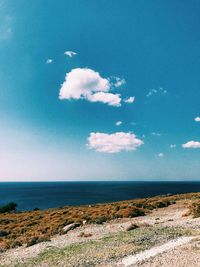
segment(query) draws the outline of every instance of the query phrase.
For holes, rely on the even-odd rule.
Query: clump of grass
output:
[[[186,215],[191,215],[189,214],[193,215],[194,218],[196,218],[200,217],[200,201],[195,201],[197,202],[193,202],[189,207],[189,213]]]
[[[36,237],[32,237],[29,241],[28,239],[27,246],[28,247],[29,247],[42,242],[46,242],[50,241],[50,239],[46,237],[40,237],[34,236]]]
[[[145,215],[145,210],[141,208],[138,208],[134,206],[128,206],[125,208],[121,209],[116,213],[121,217],[126,218],[130,218],[134,217],[143,216]]]
[[[15,202],[11,202],[6,205],[0,207],[0,213],[4,213],[14,211],[16,210],[17,204]]]
[[[86,237],[84,238],[90,237],[93,235],[90,233],[81,232],[78,236],[79,237]]]

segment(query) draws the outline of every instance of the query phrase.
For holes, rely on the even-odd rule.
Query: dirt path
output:
[[[200,267],[200,238],[196,239],[194,239],[188,244],[184,244],[186,245],[179,246],[171,250],[161,254],[142,262],[131,266],[138,267],[156,267],[160,266],[165,267]]]
[[[190,242],[195,237],[180,237],[180,238],[168,242],[160,246],[151,248],[152,249],[146,250],[135,255],[131,255],[126,257],[119,262],[118,266],[122,267],[135,266],[135,265],[148,260],[167,251],[169,251],[177,247]]]

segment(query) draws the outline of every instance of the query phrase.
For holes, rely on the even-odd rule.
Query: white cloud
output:
[[[109,79],[102,78],[99,73],[91,69],[87,68],[77,68],[72,70],[66,74],[65,80],[61,87],[59,94],[59,99],[85,99],[91,102],[100,102],[117,107],[121,106],[121,98],[120,94],[115,94],[108,92],[111,88],[111,83],[110,85]]]
[[[197,149],[195,148],[200,148],[200,142],[196,141],[189,141],[181,146],[184,148],[192,148]]]
[[[117,153],[123,151],[130,151],[135,150],[139,147],[144,144],[144,142],[136,137],[136,135],[132,133],[118,132],[112,134],[102,133],[96,132],[98,133],[90,133],[90,135],[88,138],[88,142],[87,146],[91,149],[93,149],[99,152],[110,153]]]
[[[50,64],[54,62],[53,61],[52,59],[47,59],[46,62],[46,64]]]
[[[107,104],[113,106],[117,106],[117,107],[121,106],[121,99],[120,94],[107,93],[103,92],[99,92],[89,95],[88,96],[88,100],[92,102],[101,102],[105,104]]]
[[[146,97],[151,97],[153,95],[157,94],[162,95],[166,95],[167,94],[167,90],[166,90],[161,87],[157,89],[152,89],[147,93]]]
[[[117,77],[111,77],[116,81],[112,82],[112,85],[115,87],[120,87],[124,84],[126,83],[125,79]]]
[[[172,144],[171,143],[170,148],[176,148],[176,144]]]
[[[122,121],[118,121],[114,124],[117,126],[120,126],[122,123]]]
[[[135,101],[135,97],[131,96],[132,97],[129,97],[125,99],[124,100],[125,103],[133,103]]]
[[[159,153],[158,156],[159,157],[164,157],[164,154],[163,153]]]
[[[161,134],[157,132],[152,132],[152,135],[155,136],[161,136]]]
[[[77,53],[72,51],[65,51],[64,54],[65,55],[71,58],[72,57],[76,55],[77,55]]]
[[[196,122],[200,122],[200,117],[199,116],[194,119]]]

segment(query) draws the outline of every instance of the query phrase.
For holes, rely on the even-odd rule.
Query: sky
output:
[[[105,0],[42,0],[29,1],[25,0],[0,0],[0,181],[42,181],[117,180],[121,181],[166,180],[200,180],[200,31],[200,1],[196,0],[153,1],[135,0],[117,0],[113,1]]]

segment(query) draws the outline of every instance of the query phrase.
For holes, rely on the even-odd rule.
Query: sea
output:
[[[12,201],[17,203],[18,205],[17,209],[21,211],[28,210],[32,210],[36,208],[43,209],[61,207],[71,205],[86,205],[98,203],[114,202],[116,201],[147,197],[171,193],[171,194],[195,192],[200,192],[200,182],[141,182],[124,181],[120,182],[0,182],[0,206],[4,205]]]

